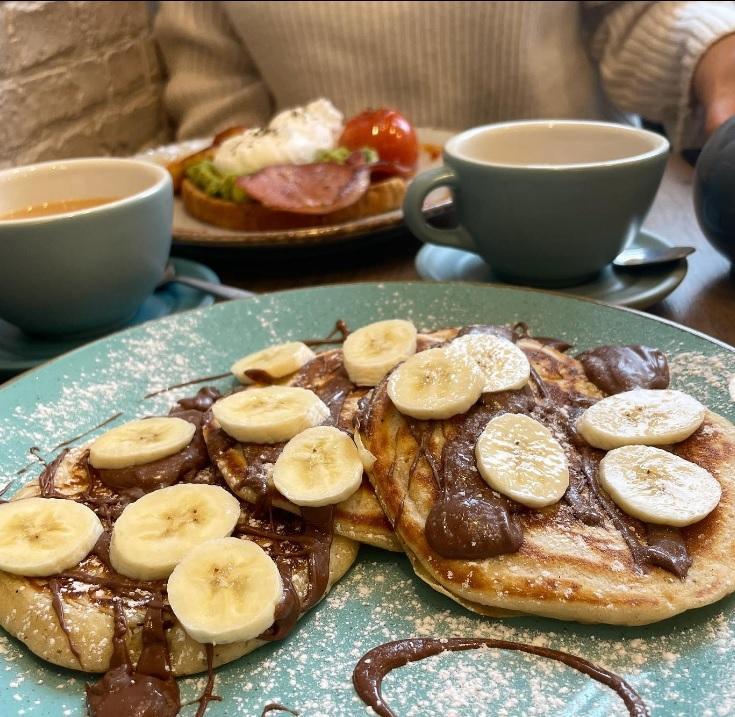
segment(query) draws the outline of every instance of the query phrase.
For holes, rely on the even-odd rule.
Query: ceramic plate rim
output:
[[[338,287],[399,287],[407,285],[438,286],[469,286],[482,289],[529,292],[533,293],[550,294],[565,300],[585,302],[603,307],[615,311],[620,311],[633,314],[643,318],[667,325],[705,340],[735,354],[735,346],[695,329],[686,326],[670,319],[656,316],[639,309],[615,305],[587,297],[569,295],[538,288],[495,284],[478,282],[442,281],[431,282],[421,281],[385,281],[381,282],[352,282],[327,284],[313,287],[299,287],[264,293],[234,301],[249,301],[317,289],[328,289]],[[0,386],[0,395],[7,388],[20,380],[31,379],[36,372],[48,370],[53,364],[99,343],[119,337],[123,333],[137,329],[141,325],[137,326],[127,327],[97,339],[58,356],[42,364],[8,380]],[[145,322],[145,326],[152,327],[160,321],[173,321],[190,313],[207,311],[218,304],[188,310]]]

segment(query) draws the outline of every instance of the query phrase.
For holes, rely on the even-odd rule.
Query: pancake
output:
[[[108,669],[113,649],[115,603],[122,609],[127,629],[125,640],[133,662],[137,662],[141,652],[144,627],[150,606],[162,601],[163,626],[173,675],[181,676],[207,670],[206,648],[188,635],[167,607],[164,582],[144,583],[129,580],[114,572],[104,560],[104,546],[102,538],[96,549],[75,568],[50,578],[27,578],[0,571],[0,625],[42,659],[60,666],[90,672],[103,672]],[[292,541],[267,537],[273,534],[299,535],[304,529],[303,519],[276,510],[265,520],[259,519],[245,503],[235,535],[255,541],[285,570],[289,571],[298,602],[277,627],[282,629],[282,634],[213,647],[213,666],[222,665],[250,652],[274,639],[281,639],[295,621],[322,598],[347,571],[356,559],[359,544],[335,535],[328,550],[328,575],[324,575],[323,593],[316,594],[310,559],[314,553]],[[86,448],[77,448],[65,454],[38,478],[19,491],[12,500],[41,495],[80,500],[93,507],[109,530],[109,518],[118,512],[114,493],[101,484],[89,467]],[[189,477],[191,482],[219,484],[219,478],[210,466]],[[55,592],[60,601],[68,634],[63,629],[54,603]],[[284,557],[289,545],[297,555]]]
[[[205,440],[212,459],[231,490],[242,499],[254,503],[267,499],[277,507],[299,515],[301,509],[273,490],[270,480],[273,465],[285,444],[260,445],[256,444],[243,444],[233,439],[224,432],[210,411],[203,426]],[[320,353],[300,370],[279,384],[310,389],[320,397],[331,411],[330,423],[347,432],[352,434],[354,418],[360,401],[370,389],[355,386],[348,378],[343,366],[341,349],[334,349]],[[397,551],[402,550],[367,478],[364,474],[361,485],[355,493],[335,506],[335,532],[344,537],[388,550]]]
[[[709,410],[701,427],[689,438],[671,448],[676,454],[709,470],[723,488],[720,503],[704,520],[680,530],[646,525],[620,512],[597,483],[596,468],[604,452],[587,447],[572,427],[579,413],[606,394],[589,381],[580,362],[554,348],[554,342],[525,338],[517,342],[532,363],[532,380],[522,390],[485,395],[466,414],[442,421],[418,421],[399,414],[387,394],[387,379],[376,387],[360,420],[360,439],[376,459],[368,474],[379,499],[419,577],[467,607],[483,614],[529,613],[566,620],[632,625],[654,622],[715,601],[735,590],[735,572],[730,565],[735,549],[735,426]],[[498,495],[482,481],[475,465],[474,446],[480,432],[492,417],[504,412],[527,413],[548,427],[564,448],[570,465],[570,486],[560,503],[533,511]],[[523,528],[523,541],[519,550],[482,558],[440,555],[427,538],[427,518],[443,496],[442,487],[453,471],[460,471],[479,499],[505,503]],[[686,552],[692,563],[686,573]]]

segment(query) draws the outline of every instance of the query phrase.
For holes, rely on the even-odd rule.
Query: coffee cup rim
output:
[[[171,182],[170,174],[164,166],[151,162],[129,158],[107,157],[85,157],[49,161],[0,170],[0,187],[7,181],[12,181],[12,177],[47,171],[62,170],[68,167],[89,166],[93,172],[95,166],[105,165],[135,167],[151,174],[152,184],[142,190],[96,206],[71,210],[66,212],[24,218],[0,219],[0,228],[40,225],[81,216],[95,215],[139,201],[155,194]]]
[[[515,170],[546,170],[556,172],[586,168],[622,166],[642,162],[668,152],[671,143],[664,136],[649,130],[621,123],[587,120],[551,119],[541,119],[537,120],[522,120],[488,124],[468,129],[454,136],[447,141],[444,148],[444,155],[472,164]],[[457,145],[479,134],[517,127],[551,127],[557,125],[591,127],[613,130],[628,134],[632,134],[652,140],[651,150],[616,159],[587,162],[556,164],[550,163],[537,164],[527,163],[509,163],[478,159],[464,154],[457,149]]]

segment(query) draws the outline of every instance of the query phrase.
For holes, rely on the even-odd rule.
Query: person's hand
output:
[[[721,124],[735,114],[735,34],[730,34],[719,40],[709,47],[700,60],[694,74],[692,87],[695,98],[704,109],[705,117],[705,131],[708,135],[715,131]]]

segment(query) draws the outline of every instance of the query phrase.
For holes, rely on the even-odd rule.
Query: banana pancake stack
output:
[[[181,707],[175,677],[210,669],[210,681],[201,703],[211,700],[212,667],[235,659],[268,642],[284,638],[303,614],[314,606],[347,571],[357,557],[357,543],[334,533],[330,496],[296,516],[276,509],[258,511],[233,495],[211,464],[200,428],[219,393],[204,388],[194,399],[183,399],[170,415],[129,422],[105,432],[87,447],[64,451],[43,473],[0,507],[0,624],[39,656],[61,666],[106,674],[87,690],[87,701],[91,715],[149,714],[176,715]],[[284,473],[302,474],[298,455],[292,457]],[[339,434],[350,441],[354,472],[363,470],[348,434]]]
[[[63,451],[38,478],[0,507],[0,624],[42,658],[62,666],[105,674],[86,694],[91,714],[177,714],[180,704],[175,676],[210,671],[200,709],[212,698],[213,669],[273,640],[282,639],[352,566],[360,542],[406,553],[420,578],[469,609],[488,615],[530,613],[580,621],[631,624],[651,622],[718,599],[735,589],[729,558],[735,549],[735,428],[686,394],[668,389],[667,361],[661,352],[641,346],[601,347],[573,359],[559,340],[531,338],[524,327],[470,326],[419,334],[411,322],[395,319],[370,324],[348,335],[341,348],[316,354],[302,342],[281,343],[240,359],[230,369],[242,386],[225,397],[209,387],[178,403],[168,415],[135,420],[108,430],[87,446]]]
[[[255,504],[265,499],[278,507],[298,514],[308,502],[289,499],[293,495],[285,486],[280,469],[281,485],[276,485],[270,480],[273,467],[289,437],[305,429],[329,425],[333,430],[311,431],[308,435],[321,446],[329,445],[332,437],[345,448],[345,434],[351,434],[358,403],[369,390],[360,380],[359,370],[369,353],[353,346],[353,340],[346,342],[345,356],[339,348],[316,354],[302,342],[292,342],[272,347],[243,358],[232,366],[232,373],[249,389],[236,393],[219,402],[204,422],[204,436],[213,461],[232,491],[243,499]],[[291,483],[317,481],[316,472],[321,470],[327,483],[335,473],[335,467],[324,462],[326,455],[345,466],[350,477],[343,486],[332,485],[332,490],[339,491],[334,510],[335,532],[341,536],[390,550],[401,549],[366,477],[354,461],[351,470],[347,464],[349,456],[336,445],[334,451],[320,451],[320,461],[304,465],[304,475],[299,479],[295,464],[291,464]],[[409,322],[400,322],[409,333],[408,341],[415,352],[416,330]],[[290,447],[295,451],[309,451],[312,444],[303,443],[300,448]],[[258,423],[252,423],[255,413]],[[345,366],[351,368],[349,377]]]
[[[556,340],[534,339],[505,327],[477,326],[443,333],[444,343],[406,359],[376,386],[359,417],[358,443],[369,456],[368,473],[380,501],[418,575],[435,588],[477,612],[494,615],[522,612],[578,621],[633,625],[652,622],[714,601],[735,590],[735,576],[730,557],[735,549],[735,427],[688,395],[668,389],[667,359],[660,352],[640,346],[601,347],[573,359]]]

